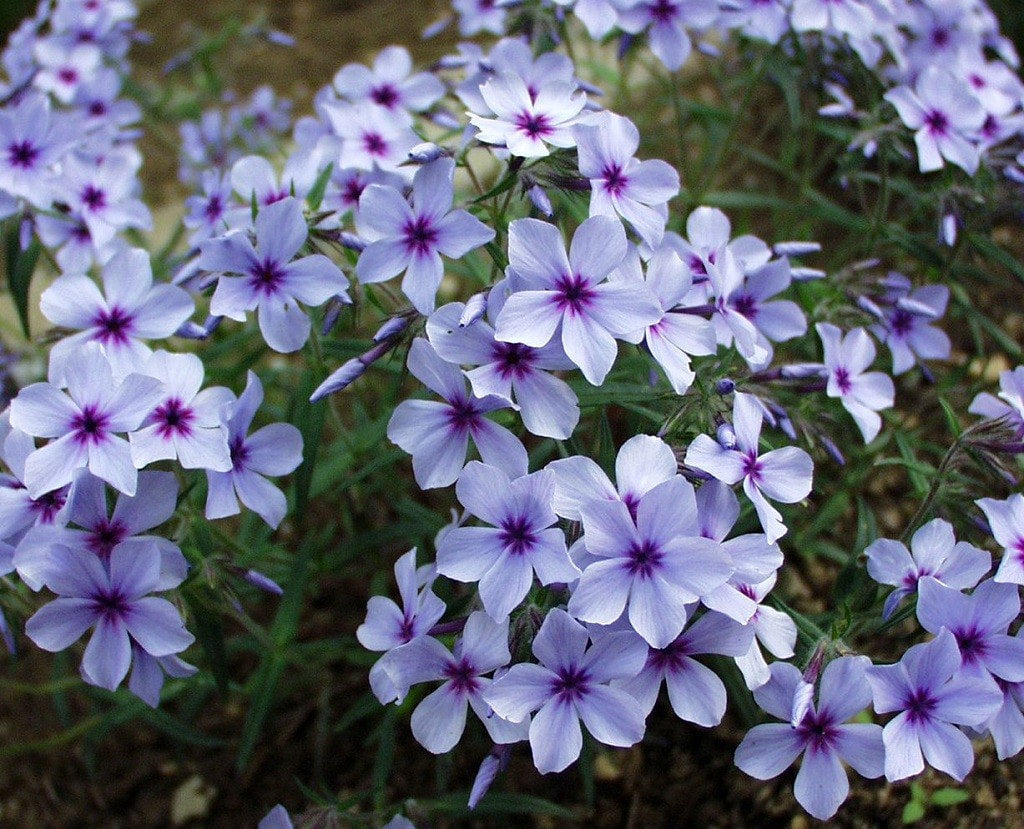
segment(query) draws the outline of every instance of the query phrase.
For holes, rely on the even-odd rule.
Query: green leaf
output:
[[[322,203],[328,183],[332,174],[334,165],[330,162],[325,169],[321,171],[306,197],[307,203],[312,211],[318,210]]]
[[[193,623],[191,627],[203,651],[219,692],[223,696],[227,695],[230,683],[222,620],[219,614],[213,610],[217,605],[217,598],[210,589],[204,586],[193,585],[189,591],[183,591],[182,595],[189,610]]]
[[[970,801],[970,795],[968,791],[961,789],[949,787],[944,787],[933,792],[930,799],[932,804],[942,807],[947,807]]]
[[[915,799],[906,804],[903,810],[901,819],[904,824],[909,824],[914,823],[922,819],[925,814],[925,805]]]
[[[309,495],[318,452],[320,447],[322,430],[327,410],[325,404],[310,404],[309,397],[319,384],[318,374],[308,369],[303,375],[293,396],[290,409],[289,421],[299,429],[303,440],[303,460],[294,477],[294,512],[302,521]]]
[[[1024,282],[1024,264],[997,244],[989,237],[976,232],[968,232],[968,238],[972,245],[985,259],[1006,269],[1019,280]]]
[[[444,797],[432,800],[417,800],[417,807],[432,814],[454,817],[492,817],[514,815],[545,815],[568,820],[578,818],[571,810],[536,796],[514,793],[491,792],[484,796],[473,811],[466,806],[469,792],[454,792]]]
[[[7,285],[16,309],[26,340],[31,338],[29,322],[29,294],[31,281],[41,250],[41,246],[37,238],[33,236],[28,248],[22,251],[20,240],[20,224],[16,217],[8,223],[5,239]]]

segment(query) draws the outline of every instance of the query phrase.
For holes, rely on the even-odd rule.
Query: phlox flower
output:
[[[945,159],[958,166],[970,175],[974,175],[980,163],[980,154],[975,137],[985,121],[985,110],[962,77],[955,76],[947,69],[936,64],[930,64],[921,73],[914,88],[899,86],[886,93],[884,97],[896,108],[903,123],[914,131],[920,170],[924,173],[942,169]]]
[[[59,197],[70,206],[72,215],[80,218],[85,223],[95,248],[101,248],[122,231],[129,228],[148,230],[152,228],[152,216],[146,205],[135,196],[139,185],[136,176],[138,164],[136,159],[127,154],[112,151],[98,163],[70,157],[64,163],[59,183]]]
[[[131,660],[133,642],[153,657],[163,657],[182,652],[195,640],[185,628],[177,609],[168,600],[148,595],[157,588],[160,575],[160,556],[152,546],[122,544],[113,548],[107,569],[97,555],[60,546],[53,549],[53,566],[48,574],[47,585],[58,597],[35,613],[26,623],[26,634],[42,649],[54,652],[63,651],[91,627],[95,628],[82,660],[82,674],[87,681],[113,691],[127,675]]]
[[[899,287],[889,293],[893,305],[885,310],[885,324],[871,327],[874,334],[889,347],[892,355],[894,376],[909,370],[920,359],[948,359],[951,351],[951,341],[944,331],[930,324],[940,319],[945,313],[949,297],[949,288],[943,285],[928,285],[912,290],[908,280],[903,279],[897,274],[890,274],[889,282],[898,281]]]
[[[661,316],[657,301],[647,288],[628,282],[607,280],[608,275],[626,258],[627,246],[624,229],[618,220],[603,216],[594,216],[583,222],[576,231],[567,257],[561,234],[556,226],[533,219],[515,220],[509,227],[509,275],[515,291],[506,301],[497,319],[496,339],[507,342],[515,342],[537,348],[544,346],[559,333],[564,352],[581,370],[590,383],[601,386],[617,355],[616,338],[638,343],[646,326],[654,324]]]
[[[398,166],[407,160],[409,151],[421,140],[407,123],[395,117],[385,109],[371,102],[355,104],[340,101],[334,104],[327,104],[323,107],[333,131],[341,140],[341,151],[338,163],[339,168],[377,169],[396,170]]]
[[[722,22],[730,28],[739,29],[745,36],[763,40],[773,44],[778,43],[790,28],[788,0],[731,0],[723,10]]]
[[[647,30],[648,41],[652,52],[670,71],[677,71],[690,55],[693,46],[687,28],[703,29],[712,25],[719,14],[718,3],[714,0],[642,0],[626,4],[619,14],[619,25],[624,31],[635,34]]]
[[[453,210],[455,164],[453,159],[442,158],[420,167],[414,178],[411,208],[399,191],[387,186],[369,185],[359,199],[358,227],[361,235],[371,242],[359,257],[355,272],[362,283],[374,283],[387,280],[404,271],[402,289],[419,312],[428,314],[434,309],[435,297],[445,272],[440,254],[456,259],[493,239],[496,232],[464,210]]]
[[[134,431],[159,400],[163,385],[154,378],[132,373],[121,379],[115,377],[98,343],[87,343],[67,356],[65,363],[66,394],[52,383],[36,383],[22,389],[11,404],[10,426],[35,437],[55,439],[31,453],[24,462],[25,485],[32,498],[70,484],[77,469],[85,467],[119,491],[131,495],[135,493],[137,477],[128,442],[117,434]]]
[[[678,475],[644,493],[637,502],[635,522],[626,504],[619,500],[590,500],[580,507],[585,547],[591,558],[569,600],[568,611],[578,620],[600,624],[613,624],[626,610],[631,627],[654,648],[664,648],[679,636],[690,615],[690,605],[723,585],[734,571],[731,559],[718,542],[699,535],[694,487]]]
[[[507,399],[492,396],[477,398],[468,391],[465,378],[457,367],[443,361],[425,339],[417,338],[410,348],[407,365],[410,372],[432,391],[442,397],[443,401],[407,400],[399,404],[389,421],[387,433],[391,441],[413,456],[413,469],[417,484],[424,489],[448,486],[456,480],[465,464],[468,442],[471,435],[484,463],[504,470],[515,478],[526,473],[528,460],[525,448],[511,432],[486,418],[483,414],[509,406]]]
[[[330,259],[320,253],[292,260],[307,242],[308,230],[300,203],[290,196],[263,208],[255,219],[255,247],[246,233],[240,232],[205,242],[202,246],[198,264],[203,269],[220,274],[210,305],[210,313],[244,322],[248,311],[257,310],[260,330],[270,348],[283,353],[294,352],[304,345],[311,329],[310,319],[298,303],[315,307],[336,296],[348,301],[348,283],[344,275]]]
[[[189,239],[189,244],[195,246],[226,231],[228,211],[232,203],[232,189],[230,181],[222,172],[215,170],[205,170],[202,175],[200,183],[202,189],[200,194],[193,195],[186,198],[185,205],[187,212],[183,219],[183,224],[193,232]]]
[[[485,691],[484,698],[497,715],[512,722],[522,722],[535,711],[528,731],[535,767],[543,774],[562,771],[578,758],[582,747],[581,719],[594,739],[603,744],[622,747],[633,745],[643,737],[645,724],[635,699],[623,690],[608,685],[610,681],[632,678],[643,668],[647,651],[641,640],[629,631],[618,631],[595,636],[589,648],[590,636],[584,626],[575,621],[563,610],[556,608],[549,612],[533,642],[532,649],[540,664],[522,663],[514,665]]]
[[[447,362],[475,367],[465,372],[476,397],[496,396],[517,403],[525,428],[533,434],[562,439],[571,435],[580,417],[576,395],[565,382],[548,372],[573,368],[573,364],[565,355],[559,343],[553,341],[539,348],[497,341],[492,324],[504,303],[506,285],[502,282],[489,293],[487,319],[480,319],[465,327],[459,323],[465,307],[462,303],[449,303],[431,314],[426,326],[427,335],[436,352]]]
[[[371,68],[359,63],[348,63],[334,75],[333,86],[338,94],[352,103],[357,103],[368,100],[390,112],[393,116],[411,121],[409,113],[427,111],[444,93],[444,86],[438,78],[428,72],[412,73],[412,61],[408,50],[400,46],[390,46],[381,50],[375,57]]]
[[[516,74],[503,73],[493,77],[480,87],[479,92],[494,118],[470,112],[470,122],[478,131],[476,138],[483,143],[505,146],[512,155],[529,158],[546,156],[550,153],[548,145],[558,148],[566,148],[576,146],[572,129],[585,105],[586,97],[575,84],[557,80],[545,82],[535,93],[531,93],[523,79]]]
[[[356,637],[362,646],[373,651],[387,651],[405,644],[420,636],[424,636],[439,621],[446,609],[445,603],[433,593],[431,586],[437,568],[433,565],[416,566],[416,547],[399,557],[393,568],[402,604],[401,607],[385,596],[373,596],[368,600],[366,620],[357,628]]]
[[[1011,370],[1000,372],[1000,393],[996,396],[984,392],[976,395],[969,408],[969,412],[991,419],[1005,418],[1017,429],[1020,434],[1024,435],[1024,365]]]
[[[0,110],[0,189],[21,198],[40,208],[47,208],[53,199],[52,166],[66,154],[77,138],[64,114],[52,110],[46,98],[38,94],[31,94]]]
[[[465,729],[467,709],[472,708],[495,743],[509,743],[527,739],[528,727],[525,722],[511,723],[494,714],[483,697],[492,680],[484,675],[507,665],[511,658],[508,644],[509,620],[495,621],[482,611],[469,614],[465,627],[452,652],[431,636],[422,636],[382,657],[383,669],[400,692],[399,704],[411,685],[441,680],[443,684],[424,698],[413,711],[411,719],[412,732],[417,741],[434,754],[444,754],[456,746]]]
[[[761,650],[761,646],[778,659],[788,659],[793,656],[798,633],[795,622],[788,614],[762,603],[775,585],[778,576],[773,572],[769,577],[758,583],[739,584],[738,589],[748,596],[757,605],[747,624],[755,636],[746,652],[735,657],[736,664],[743,676],[748,689],[754,690],[768,682],[771,676],[769,667]]]
[[[828,379],[827,396],[839,398],[843,406],[854,418],[863,436],[865,443],[870,443],[879,433],[882,423],[879,411],[894,406],[895,388],[891,377],[881,372],[866,372],[876,357],[876,349],[865,329],[857,328],[844,335],[838,327],[827,323],[820,323],[815,326],[824,347],[824,361]]]
[[[992,684],[992,677],[1013,683],[1024,681],[1024,639],[1008,635],[1008,627],[1015,622],[1020,612],[1019,588],[1015,585],[987,580],[978,585],[971,595],[967,595],[931,577],[925,577],[918,583],[919,596],[916,610],[918,619],[924,629],[937,635],[944,627],[954,635],[961,659],[961,673],[974,678],[981,684]]]
[[[531,98],[535,99],[544,85],[558,82],[573,88],[578,87],[573,62],[566,55],[551,51],[536,55],[526,40],[520,37],[500,39],[486,55],[476,44],[464,43],[459,45],[459,55],[455,57],[456,61],[466,66],[466,79],[457,86],[456,93],[469,109],[479,115],[495,115],[481,94],[481,87],[493,77],[507,73],[512,74],[522,79]]]
[[[0,541],[16,541],[29,529],[37,525],[50,526],[62,526],[67,520],[67,502],[69,487],[63,487],[43,494],[37,498],[31,498],[24,483],[26,460],[36,448],[32,437],[16,429],[9,428],[9,411],[0,416],[0,457],[10,473],[0,475]]]
[[[875,19],[869,7],[861,0],[793,0],[791,15],[792,26],[797,32],[818,31],[836,34],[844,34],[856,39],[862,39],[870,36],[875,25]]]
[[[473,461],[463,469],[456,486],[457,497],[470,514],[491,525],[487,527],[461,526],[453,528],[442,537],[437,548],[437,567],[440,574],[461,582],[479,582],[479,594],[485,610],[496,622],[505,619],[523,601],[533,584],[534,576],[544,585],[576,581],[580,572],[568,557],[564,533],[555,526],[558,519],[551,507],[554,489],[554,472],[544,470],[513,479],[500,469]]]
[[[452,0],[452,5],[459,16],[459,34],[467,37],[486,32],[496,35],[504,35],[505,25],[506,9],[493,0]]]
[[[241,201],[241,205],[230,211],[227,220],[230,228],[252,227],[252,201],[256,202],[257,210],[292,196],[302,200],[312,185],[314,180],[309,171],[289,162],[279,176],[271,163],[264,156],[250,155],[237,160],[231,167],[230,179],[232,188]]]
[[[997,542],[1003,547],[1003,555],[993,581],[1004,583],[1024,584],[1024,495],[1016,493],[1001,501],[990,498],[979,499],[976,503],[986,515],[992,534]]]
[[[996,681],[1003,696],[1002,704],[998,711],[984,724],[984,729],[992,736],[998,759],[1003,760],[1016,755],[1024,748],[1024,682],[1011,683]]]
[[[871,683],[875,710],[879,713],[897,713],[884,727],[885,777],[892,782],[914,776],[924,770],[925,762],[959,780],[963,779],[973,766],[974,755],[970,740],[956,725],[980,726],[997,712],[1002,702],[1002,696],[995,684],[961,673],[961,658],[954,636],[946,629],[930,642],[912,646],[896,664],[873,666],[868,669],[868,679]]]
[[[903,598],[917,591],[920,580],[929,576],[956,590],[972,588],[987,574],[991,566],[991,555],[963,541],[956,542],[951,524],[937,517],[919,528],[912,536],[910,550],[901,542],[888,539],[878,539],[865,549],[868,573],[878,583],[893,585],[896,589],[887,597],[883,610],[883,618],[889,618]]]
[[[580,174],[591,181],[590,215],[620,216],[632,226],[647,245],[653,248],[660,244],[667,219],[667,202],[679,193],[679,175],[672,166],[661,160],[638,161],[634,156],[639,146],[639,131],[629,119],[606,111],[597,114],[576,125],[573,130],[576,141]]]
[[[133,462],[140,469],[158,460],[176,460],[184,469],[208,469],[218,472],[227,472],[232,468],[227,429],[224,423],[224,413],[234,400],[234,396],[224,387],[201,388],[204,376],[203,363],[195,354],[174,354],[157,350],[144,364],[143,373],[161,381],[164,387],[162,398],[147,416],[139,429],[129,434]]]
[[[743,771],[760,781],[777,777],[802,754],[803,760],[794,785],[794,794],[799,804],[815,818],[826,820],[833,816],[849,793],[849,784],[843,761],[864,777],[875,778],[883,774],[884,755],[881,726],[871,724],[846,722],[871,704],[872,690],[865,675],[870,663],[866,657],[848,656],[831,661],[822,674],[816,706],[813,701],[795,726],[791,724],[794,695],[802,679],[799,669],[789,663],[773,663],[769,682],[754,691],[755,700],[766,712],[786,722],[757,725],[749,731],[736,751],[735,763]]]
[[[208,490],[205,511],[207,519],[223,518],[239,513],[239,500],[275,529],[286,515],[287,505],[283,492],[268,481],[265,476],[280,476],[294,471],[302,461],[302,436],[295,426],[285,423],[270,424],[247,434],[255,413],[263,401],[263,387],[258,377],[250,370],[245,390],[225,413],[232,466],[229,472],[220,472],[207,469]]]
[[[636,699],[646,716],[652,711],[664,682],[673,711],[680,719],[706,727],[718,725],[724,716],[727,702],[726,688],[715,672],[697,660],[696,656],[711,654],[739,657],[749,649],[753,639],[752,630],[721,614],[709,612],[694,621],[675,639],[662,648],[649,648],[645,665],[636,677],[614,683]]]
[[[774,543],[788,531],[779,513],[768,502],[765,496],[781,503],[796,503],[807,497],[811,490],[813,466],[810,456],[799,447],[784,447],[760,454],[759,438],[763,420],[763,411],[755,396],[742,393],[735,393],[732,428],[735,434],[735,447],[725,447],[707,435],[698,435],[690,445],[685,456],[686,464],[730,485],[742,481],[744,492],[753,504],[769,543]]]
[[[132,248],[116,256],[105,265],[102,272],[103,291],[84,273],[67,273],[58,277],[40,296],[40,310],[48,320],[58,326],[80,331],[55,343],[49,353],[49,380],[60,385],[64,381],[65,365],[69,356],[88,342],[99,343],[116,376],[140,371],[152,352],[144,340],[170,337],[194,311],[194,302],[185,290],[168,284],[153,285],[152,269],[149,254],[142,249]]]
[[[35,43],[34,55],[40,67],[33,79],[33,84],[36,88],[49,93],[62,104],[70,104],[80,87],[93,79],[101,64],[101,53],[96,45],[83,42],[71,48],[67,48],[52,39],[40,39]]]

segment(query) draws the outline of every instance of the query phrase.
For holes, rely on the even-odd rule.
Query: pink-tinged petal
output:
[[[806,752],[794,784],[794,794],[797,800],[809,814],[821,820],[831,819],[850,792],[848,779],[837,754],[831,751],[816,750],[812,747]]]
[[[545,290],[516,291],[507,299],[496,321],[495,339],[504,342],[515,342],[524,344],[534,348],[540,348],[550,342],[563,318],[562,311],[558,308],[556,292]]]
[[[195,639],[186,629],[177,609],[167,600],[155,597],[147,597],[134,602],[131,609],[124,617],[124,623],[132,637],[142,648],[152,655],[159,657],[178,653],[187,648]]]
[[[596,561],[585,568],[570,598],[568,608],[573,616],[583,621],[599,624],[610,624],[616,621],[623,613],[634,580],[619,559]]]
[[[921,749],[929,764],[939,770],[945,772],[958,781],[962,781],[973,767],[974,753],[970,740],[965,734],[953,725],[935,720],[925,720],[918,724],[917,731]]]
[[[467,710],[467,697],[456,691],[452,682],[446,682],[422,700],[413,712],[411,719],[411,727],[414,738],[425,748],[436,755],[448,752],[458,743],[465,729]]]
[[[26,623],[25,633],[38,647],[51,652],[60,652],[79,639],[82,635],[98,618],[94,603],[91,599],[79,598],[58,598],[39,609]]]
[[[115,690],[127,674],[131,659],[131,646],[128,632],[124,624],[118,618],[104,617],[99,622],[85,650],[81,667],[92,683],[111,691]]]
[[[555,674],[546,667],[530,663],[520,663],[512,666],[508,672],[493,682],[483,693],[484,699],[498,715],[512,722],[522,722],[529,714],[542,706],[551,696],[552,683],[556,678]]]
[[[554,698],[544,704],[533,718],[530,727],[530,741],[534,765],[541,774],[563,771],[578,758],[582,747],[582,734],[576,708],[570,703]]]
[[[509,227],[509,264],[528,290],[542,290],[552,288],[558,281],[572,272],[566,254],[561,233],[555,225],[530,218],[513,221]]]
[[[287,512],[287,502],[283,492],[261,475],[247,470],[240,472],[236,471],[232,473],[232,478],[239,500],[247,507],[259,515],[270,527],[275,528],[280,524]]]
[[[786,723],[772,723],[756,726],[748,732],[737,749],[734,758],[736,766],[755,779],[766,780],[776,777],[792,765],[803,750],[802,742],[793,728]]]
[[[635,700],[625,691],[615,688],[598,685],[589,689],[582,699],[577,704],[580,717],[590,733],[599,742],[610,746],[625,747],[632,746],[642,739],[645,729],[644,717],[638,709]]]
[[[10,404],[10,425],[24,433],[38,437],[52,438],[67,434],[74,417],[79,413],[79,409],[68,396],[49,383],[35,383],[22,389]]]

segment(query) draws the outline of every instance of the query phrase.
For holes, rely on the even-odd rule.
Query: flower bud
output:
[[[827,276],[826,272],[820,269],[805,267],[793,267],[791,270],[791,276],[794,282],[801,282],[812,281],[825,278]]]
[[[729,423],[724,423],[718,426],[716,434],[717,441],[724,449],[731,450],[736,448],[737,442],[737,438],[733,428]]]
[[[240,575],[244,580],[261,590],[279,596],[283,594],[283,589],[276,582],[265,575],[255,570],[247,569]]]
[[[326,378],[322,384],[313,392],[309,399],[310,403],[315,403],[327,396],[342,390],[361,376],[365,371],[367,367],[359,358],[353,358],[344,363],[340,368]]]
[[[800,256],[820,252],[822,248],[820,243],[812,241],[786,241],[774,243],[773,249],[777,256]]]
[[[446,150],[440,146],[432,142],[422,142],[409,150],[408,155],[409,161],[419,164],[425,164],[438,159],[448,154]]]
[[[553,216],[554,212],[553,206],[546,192],[539,185],[535,185],[528,189],[528,195],[535,208],[544,215],[548,217]]]
[[[723,396],[732,393],[735,389],[735,382],[729,378],[722,378],[715,382],[715,389],[716,393]]]
[[[390,319],[384,322],[373,336],[373,340],[378,343],[392,338],[403,332],[407,328],[410,323],[410,318],[406,316],[398,316]]]
[[[468,327],[483,317],[486,311],[487,303],[487,295],[484,293],[479,293],[470,297],[467,301],[459,320],[459,327],[462,328]]]

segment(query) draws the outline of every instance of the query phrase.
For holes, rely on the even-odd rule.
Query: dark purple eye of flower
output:
[[[72,419],[71,430],[75,435],[76,442],[83,444],[98,444],[105,438],[109,417],[101,412],[95,406],[87,406]]]
[[[221,218],[224,212],[224,204],[219,194],[212,194],[208,200],[204,208],[204,216],[208,222],[212,224]]]
[[[758,311],[756,299],[753,296],[745,294],[740,294],[732,298],[732,305],[736,311],[748,319],[753,320],[757,315]]]
[[[660,23],[670,23],[678,14],[678,9],[677,5],[669,0],[658,0],[649,7],[651,17],[656,21]]]
[[[403,229],[403,238],[408,252],[422,255],[431,252],[438,239],[438,232],[428,217],[418,216],[406,223]]]
[[[850,378],[849,372],[844,366],[838,366],[834,372],[834,376],[836,384],[841,394],[848,394],[852,389],[852,384]]]
[[[29,169],[33,167],[40,154],[40,149],[26,139],[9,145],[7,149],[8,155],[8,163],[13,167],[24,169]]]
[[[229,447],[233,470],[238,470],[244,468],[250,454],[248,446],[246,445],[244,437],[238,436],[231,440]]]
[[[412,640],[415,634],[415,622],[414,618],[404,617],[399,628],[399,637],[406,643]]]
[[[837,734],[832,719],[825,714],[809,711],[797,728],[797,732],[803,739],[810,750],[816,750],[820,751],[831,750]]]
[[[63,67],[57,71],[57,77],[61,83],[69,85],[76,83],[78,79],[78,74],[72,67]]]
[[[366,133],[362,136],[365,149],[370,155],[381,156],[385,155],[387,151],[387,144],[383,137],[377,133]]]
[[[985,655],[987,648],[984,635],[973,627],[954,631],[964,664],[969,665],[977,662]]]
[[[523,516],[518,516],[508,519],[501,524],[500,540],[508,552],[514,555],[519,555],[528,551],[536,542],[536,537],[533,532],[529,521]]]
[[[105,558],[109,556],[115,546],[125,539],[129,535],[126,527],[118,521],[101,520],[86,537],[86,543],[89,548],[98,555]]]
[[[341,195],[343,203],[353,206],[357,205],[360,198],[367,185],[367,184],[360,176],[354,176],[346,182]]]
[[[553,131],[548,117],[540,113],[534,113],[524,112],[516,117],[515,124],[519,130],[534,138],[540,137],[551,134]]]
[[[56,490],[42,495],[38,498],[31,501],[30,506],[31,511],[36,514],[38,522],[42,524],[51,524],[56,520],[56,515],[64,506],[66,502],[67,490]]]
[[[155,409],[153,413],[153,418],[159,425],[158,431],[162,438],[168,439],[175,435],[188,436],[191,432],[191,425],[195,418],[194,412],[189,408],[178,398],[170,398]]]
[[[128,342],[130,332],[133,324],[133,320],[130,314],[116,305],[108,310],[101,310],[94,320],[93,324],[97,329],[94,339],[105,345],[113,344],[122,345]]]
[[[560,696],[563,701],[575,701],[580,700],[589,688],[590,680],[586,671],[577,667],[571,667],[562,671],[552,682],[551,691],[553,696]]]
[[[745,476],[751,478],[756,482],[760,480],[763,468],[755,451],[751,451],[744,456],[743,463],[743,471]]]
[[[388,109],[394,108],[399,99],[399,94],[395,87],[390,84],[383,84],[371,90],[370,96],[374,102]]]
[[[464,398],[450,400],[447,415],[449,425],[457,434],[463,434],[473,427],[480,415],[472,401]]]
[[[701,258],[695,255],[691,255],[687,263],[692,273],[707,276],[707,270]]]
[[[980,130],[983,135],[990,138],[996,136],[999,132],[1000,128],[999,121],[994,115],[990,114],[987,117]]]
[[[604,189],[612,195],[620,195],[626,188],[628,184],[628,180],[620,166],[616,164],[610,164],[603,169],[601,177],[604,181]]]
[[[109,592],[104,592],[96,594],[93,599],[93,603],[95,611],[109,620],[115,620],[124,616],[130,609],[130,605],[126,597],[118,590],[112,590]]]
[[[250,278],[249,282],[252,289],[267,296],[275,294],[284,278],[284,273],[277,262],[266,259],[254,266],[250,272]]]
[[[495,6],[495,0],[477,0],[477,6],[478,10],[483,11],[487,11],[492,10]]]
[[[457,662],[449,665],[444,669],[444,674],[453,684],[456,691],[463,694],[475,691],[479,685],[475,666],[464,658]]]
[[[650,577],[657,568],[663,558],[663,554],[651,541],[645,540],[638,545],[634,545],[628,552],[628,568],[631,575],[638,576],[645,578]]]
[[[556,300],[560,309],[575,314],[580,314],[593,300],[594,294],[588,282],[578,275],[560,277],[554,288],[558,294]]]
[[[681,669],[688,654],[684,642],[678,639],[662,649],[652,649],[649,656],[649,664],[659,669],[674,671]]]
[[[919,722],[929,720],[932,712],[936,706],[936,702],[926,688],[921,688],[913,691],[905,702],[904,707],[909,715],[909,719],[913,722]]]
[[[951,34],[948,29],[937,27],[931,32],[931,43],[937,48],[944,48],[949,45],[951,38]]]
[[[914,319],[912,314],[903,309],[897,308],[894,313],[891,322],[893,333],[900,336],[904,336],[910,332],[913,326]]]
[[[89,104],[88,109],[89,114],[94,117],[100,117],[105,115],[108,110],[107,106],[103,101],[95,100]]]
[[[948,132],[949,124],[949,120],[946,114],[937,110],[932,110],[926,115],[925,122],[930,132],[934,135],[944,135]]]
[[[81,195],[82,201],[86,208],[93,211],[97,211],[103,209],[106,205],[106,196],[104,191],[91,184],[87,184],[83,189]]]
[[[275,191],[271,191],[265,195],[261,200],[262,206],[268,206],[284,199],[290,196],[289,192],[285,190],[279,190]]]
[[[498,370],[503,378],[514,377],[522,377],[529,373],[534,359],[533,348],[517,343],[511,343],[495,342],[493,349],[493,360],[498,363]]]

